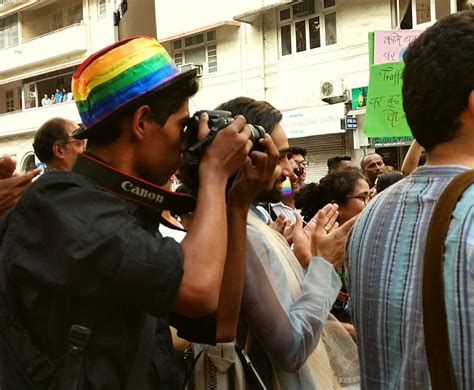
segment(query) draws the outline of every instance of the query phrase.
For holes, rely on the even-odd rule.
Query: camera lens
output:
[[[264,138],[264,137],[266,133],[265,129],[261,126],[257,125],[251,125],[250,123],[251,134],[250,139],[253,143],[253,149],[258,150],[263,150],[264,148],[260,146],[259,139]]]

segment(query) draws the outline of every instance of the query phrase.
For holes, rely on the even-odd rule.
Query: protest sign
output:
[[[407,123],[403,109],[402,100],[402,74],[404,62],[391,62],[389,63],[370,65],[370,74],[366,113],[364,125],[364,134],[368,137],[388,137],[411,136],[411,132]]]
[[[392,30],[388,31],[375,31],[374,36],[373,51],[374,49],[373,60],[373,64],[380,64],[390,62],[398,62],[403,60],[403,55],[410,42],[417,38],[421,34],[422,30]]]

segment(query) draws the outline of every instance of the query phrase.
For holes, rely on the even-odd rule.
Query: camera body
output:
[[[231,112],[218,110],[202,110],[196,112],[188,119],[186,133],[188,144],[189,146],[184,154],[181,167],[179,168],[178,177],[192,195],[196,197],[199,186],[199,163],[205,148],[209,145],[220,130],[231,124],[233,120]],[[249,125],[251,130],[251,139],[253,143],[253,150],[264,151],[264,147],[259,143],[259,139],[264,137],[266,132],[263,126]],[[208,126],[210,130],[207,136],[200,140],[198,138],[199,118],[205,111],[208,115]],[[228,185],[233,181],[230,178]]]
[[[199,163],[199,161],[205,148],[210,144],[220,130],[230,125],[233,121],[231,112],[220,110],[201,110],[196,112],[188,119],[186,132],[188,144],[189,146],[185,154],[185,163],[195,164]],[[265,136],[266,131],[262,126],[254,125],[247,125],[250,126],[251,132],[250,140],[253,142],[253,146],[252,150],[264,150],[258,141]],[[208,126],[210,131],[205,138],[198,140],[199,119],[204,112],[208,114]]]

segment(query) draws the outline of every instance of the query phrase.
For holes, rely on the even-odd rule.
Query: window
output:
[[[0,49],[19,45],[18,28],[18,19],[17,14],[13,14],[13,15],[0,19]]]
[[[282,56],[303,52],[314,49],[335,44],[337,43],[336,0],[307,0],[279,10],[279,17],[280,47]]]
[[[98,15],[99,19],[102,19],[106,17],[107,13],[107,0],[99,0],[98,5]]]
[[[82,20],[82,4],[77,4],[67,9],[68,19],[68,25],[76,24],[81,22]]]
[[[434,23],[437,20],[456,11],[456,7],[460,11],[460,0],[457,1],[457,6],[450,0],[392,0],[392,9],[396,17],[396,28],[409,29],[416,28],[421,25]]]
[[[216,35],[216,31],[210,31],[190,36],[177,40],[172,43],[174,59],[176,65],[181,66],[187,64],[201,65],[209,73],[213,73],[217,72],[217,52]]]
[[[5,106],[6,112],[10,112],[15,111],[14,104],[14,91],[12,90],[7,90],[5,93]]]
[[[470,10],[474,10],[474,0],[457,0],[457,11]]]
[[[60,29],[64,27],[63,18],[63,12],[61,11],[57,12],[52,14],[52,30],[54,31]]]
[[[27,83],[23,85],[23,90],[25,102],[25,109],[28,109],[38,107],[37,94],[36,87],[36,83]]]
[[[217,44],[207,45],[208,68],[209,73],[212,73],[217,72]]]

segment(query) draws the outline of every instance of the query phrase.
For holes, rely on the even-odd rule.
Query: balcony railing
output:
[[[16,46],[0,50],[0,57],[3,59],[0,62],[0,74],[31,67],[43,63],[51,64],[55,59],[72,55],[76,53],[81,53],[87,51],[87,32],[86,25],[82,23],[78,23],[31,39]]]
[[[22,111],[18,111],[2,114],[0,114],[0,137],[15,135],[31,132],[36,130],[46,121],[55,117],[62,117],[76,122],[80,122],[80,117],[77,108],[76,103],[74,101],[48,106],[29,109]]]

